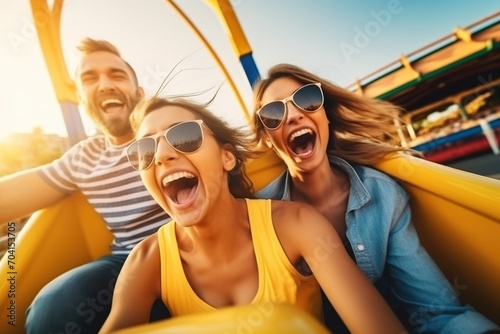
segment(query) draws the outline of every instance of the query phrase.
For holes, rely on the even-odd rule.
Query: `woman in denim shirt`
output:
[[[282,175],[258,193],[256,197],[300,201],[312,205],[333,223],[340,220],[341,224],[334,224],[348,251],[361,269],[384,296],[398,314],[409,330],[415,333],[471,333],[500,332],[497,326],[469,306],[461,304],[453,289],[421,244],[411,220],[411,213],[408,194],[393,179],[382,173],[366,166],[378,162],[388,154],[409,151],[397,146],[398,138],[390,129],[394,127],[394,119],[399,115],[399,108],[387,102],[363,97],[338,87],[330,82],[293,65],[281,64],[269,69],[268,77],[257,85],[254,96],[254,125],[257,133],[284,161],[288,168]],[[326,313],[329,326],[336,334],[346,330],[331,309],[330,314]],[[340,216],[346,219],[335,219]]]

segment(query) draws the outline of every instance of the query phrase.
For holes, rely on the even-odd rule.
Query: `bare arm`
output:
[[[68,194],[56,189],[46,182],[40,175],[37,168],[17,173],[0,178],[0,224],[25,216],[33,212],[56,203]]]
[[[382,297],[368,279],[350,258],[334,228],[323,216],[311,207],[301,205],[277,211],[282,213],[277,215],[278,220],[284,219],[288,224],[288,229],[282,228],[277,228],[280,238],[285,237],[283,245],[290,259],[305,259],[328,298],[352,333],[406,333],[405,329]],[[293,221],[293,228],[289,225]]]
[[[106,333],[121,329],[149,322],[150,311],[155,300],[161,297],[160,256],[156,232],[144,240],[135,247],[128,257],[118,277],[113,295],[112,308],[110,313],[99,333]]]

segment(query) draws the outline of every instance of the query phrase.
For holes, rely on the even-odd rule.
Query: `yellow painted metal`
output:
[[[47,0],[30,0],[31,4],[32,12],[40,44],[45,61],[54,89],[58,102],[70,102],[78,104],[74,83],[68,73],[63,53],[61,48],[60,37],[60,31],[61,13],[64,0],[51,1],[52,5],[50,8]]]
[[[371,97],[385,98],[396,94],[432,77],[441,71],[473,57],[481,55],[492,50],[493,43],[498,40],[500,11],[489,16],[465,28],[456,28],[454,32],[414,51],[357,80],[348,87],[360,94]],[[478,33],[471,32],[490,20],[496,22]]]
[[[219,20],[225,28],[228,35],[228,39],[230,40],[236,55],[240,57],[247,54],[253,52],[249,44],[231,5],[229,0],[205,0],[212,8],[215,13],[219,16]]]
[[[472,39],[471,33],[468,31],[462,28],[456,28],[455,30],[455,34],[457,37],[458,38],[466,42],[470,42]]]
[[[375,167],[400,180],[405,189],[411,194],[412,218],[423,244],[459,294],[461,300],[467,302],[500,325],[499,303],[500,299],[500,262],[498,256],[500,252],[500,181],[455,169],[421,159],[409,157],[399,157],[392,159],[387,159]]]
[[[0,333],[24,333],[25,313],[27,308],[37,293],[43,286],[54,278],[70,269],[95,259],[109,252],[109,247],[112,237],[99,216],[88,203],[82,194],[76,193],[57,204],[35,213],[26,224],[17,237],[15,251],[15,269],[11,270],[7,253],[0,261],[0,312],[2,320],[0,324]],[[9,325],[7,321],[8,307],[15,301],[15,326]],[[15,295],[9,297],[11,287],[10,276],[15,277]]]
[[[219,68],[223,73],[229,84],[241,108],[242,113],[243,113],[248,121],[250,122],[251,116],[242,97],[240,92],[230,74],[216,52],[210,44],[206,39],[202,33],[183,11],[180,7],[176,5],[174,1],[170,0],[166,0],[178,15],[183,18],[183,19],[193,31],[207,49]]]
[[[230,307],[218,310],[214,312],[178,317],[151,324],[130,328],[116,332],[116,334],[162,334],[167,332],[172,333],[195,334],[245,333],[260,334],[274,334],[278,333],[297,334],[309,333],[312,334],[325,334],[330,333],[318,321],[304,311],[289,305],[259,304],[261,305],[250,305]]]
[[[285,170],[286,166],[282,160],[274,153],[274,151],[269,150],[267,153],[258,159],[251,161],[245,166],[247,174],[251,176],[254,188],[255,191],[259,191],[276,178]]]

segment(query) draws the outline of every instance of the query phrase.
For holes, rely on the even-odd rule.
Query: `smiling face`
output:
[[[191,226],[200,222],[213,210],[220,209],[219,201],[222,196],[231,196],[228,189],[227,172],[233,168],[236,162],[233,154],[220,146],[209,129],[204,125],[202,125],[204,140],[199,149],[192,153],[185,154],[174,149],[167,142],[164,135],[165,131],[175,125],[186,121],[199,119],[193,112],[180,106],[170,105],[152,111],[145,116],[137,132],[137,139],[151,136],[157,138],[157,149],[153,165],[148,169],[141,171],[141,177],[146,187],[153,197],[175,220],[179,224],[183,226]]]
[[[304,112],[289,101],[286,105],[287,110],[286,117],[280,127],[275,130],[265,130],[265,139],[273,148],[281,158],[287,165],[292,175],[297,171],[302,171],[306,172],[315,169],[326,157],[326,150],[329,138],[328,123],[324,107],[315,112]],[[262,96],[260,104],[264,105],[272,101],[284,99],[288,97],[299,88],[304,85],[290,78],[284,77],[275,80],[268,86]]]
[[[142,89],[137,86],[134,75],[131,70],[121,58],[109,52],[103,51],[98,51],[85,55],[82,59],[78,68],[76,82],[79,100],[82,105],[101,131],[109,137],[114,144],[121,144],[128,141],[133,138],[133,133],[130,126],[129,120],[129,116],[136,104],[143,95]]]

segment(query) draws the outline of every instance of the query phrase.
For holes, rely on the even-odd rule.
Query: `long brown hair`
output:
[[[261,100],[264,93],[271,83],[280,78],[290,78],[302,84],[320,82],[324,95],[324,107],[327,118],[330,122],[329,131],[330,136],[327,149],[329,153],[353,163],[371,165],[380,161],[391,153],[402,152],[416,154],[410,149],[399,146],[399,138],[396,132],[395,119],[399,120],[400,108],[386,101],[364,97],[344,89],[316,75],[294,65],[286,64],[278,64],[269,69],[267,78],[260,81],[254,89],[254,104],[253,125],[256,133],[260,138],[265,130],[255,112],[261,107]]]
[[[212,132],[215,138],[219,144],[233,153],[237,162],[235,166],[228,174],[229,190],[234,197],[241,198],[251,198],[253,193],[253,185],[245,171],[245,162],[250,159],[257,157],[252,149],[256,144],[255,136],[250,131],[243,128],[230,127],[226,122],[209,111],[206,105],[199,104],[183,98],[167,98],[156,95],[148,99],[141,100],[135,108],[130,117],[132,129],[136,132],[146,115],[155,110],[168,106],[176,106],[184,108],[190,111],[205,123],[205,124]]]

